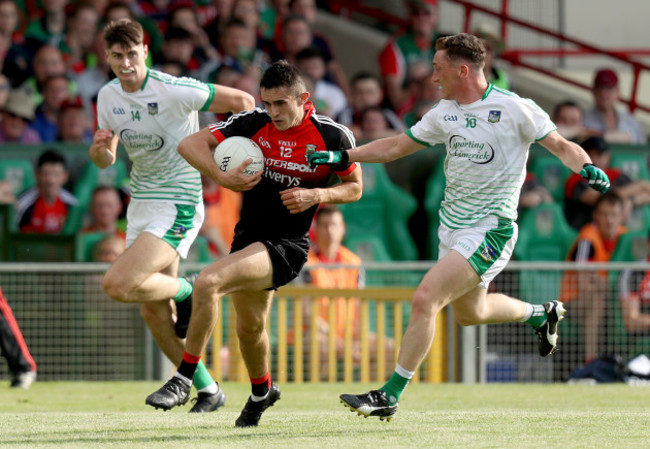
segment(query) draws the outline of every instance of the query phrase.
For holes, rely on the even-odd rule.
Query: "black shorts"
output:
[[[240,236],[236,236],[231,246],[231,253],[240,250],[255,242],[260,242],[265,245],[270,257],[273,270],[273,285],[272,289],[276,290],[280,287],[287,284],[297,277],[307,260],[309,247],[309,242],[307,238],[301,239],[289,239],[281,238],[272,240],[254,239],[249,239]]]

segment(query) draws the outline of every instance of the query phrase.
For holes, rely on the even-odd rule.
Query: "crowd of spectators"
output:
[[[327,38],[314,30],[320,8],[327,7],[326,3],[313,0],[89,0],[0,0],[0,142],[31,144],[61,142],[82,144],[90,142],[92,130],[96,127],[95,103],[98,90],[114,77],[106,61],[102,29],[107,22],[126,17],[139,21],[145,30],[149,66],[176,76],[187,76],[244,90],[254,95],[260,106],[257,88],[261,74],[270,63],[283,58],[298,65],[311,87],[311,97],[318,111],[351,128],[359,143],[401,132],[413,125],[440,100],[440,91],[431,81],[434,44],[437,37],[447,34],[439,29],[440,19],[438,0],[403,0],[407,13],[405,28],[394,33],[377,55],[377,65],[364,72],[346,74]],[[586,111],[571,100],[559,103],[552,115],[562,134],[580,143],[594,135],[608,142],[644,144],[646,140],[635,117],[615,107],[620,92],[617,73],[607,68],[595,72],[593,87],[594,107]],[[471,31],[483,39],[488,52],[485,70],[488,80],[496,87],[517,91],[498,59],[505,46],[493,27],[479,22]],[[522,198],[522,208],[553,200],[537,179],[529,177]],[[229,238],[217,224],[214,229],[202,229],[216,258],[224,253]],[[215,188],[206,189],[206,203],[215,209],[224,196]],[[645,192],[628,195],[619,192],[629,206],[629,198],[646,203]],[[223,118],[202,112],[201,126]],[[408,173],[401,173],[399,183],[411,178]],[[228,201],[232,210],[237,208],[238,201]],[[422,209],[424,192],[420,192],[419,204]],[[583,219],[573,225],[578,228],[585,223]],[[228,215],[236,218],[236,209]],[[86,224],[92,213],[88,209]]]

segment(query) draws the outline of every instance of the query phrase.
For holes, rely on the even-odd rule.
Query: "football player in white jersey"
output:
[[[609,181],[605,173],[595,166],[580,146],[561,137],[548,115],[532,101],[489,84],[484,76],[485,47],[480,39],[466,33],[437,39],[432,80],[442,91],[443,99],[415,125],[403,134],[378,140],[344,152],[317,152],[309,156],[310,163],[316,165],[355,162],[389,162],[435,144],[446,144],[445,170],[446,188],[440,212],[440,237],[439,260],[421,281],[412,300],[412,315],[401,345],[397,366],[390,380],[378,390],[359,395],[341,394],[342,403],[361,414],[390,420],[397,410],[399,398],[430,348],[434,337],[436,316],[446,305],[451,304],[457,322],[462,325],[521,321],[531,324],[538,334],[540,355],[547,356],[555,351],[557,343],[557,327],[565,311],[561,302],[553,301],[540,305],[532,305],[500,293],[487,294],[487,286],[504,267],[510,258],[517,238],[516,211],[520,189],[525,177],[525,165],[530,144],[538,142],[559,158],[565,165],[588,180],[591,187],[601,192],[608,191]]]
[[[117,78],[100,89],[97,105],[98,125],[90,150],[90,158],[99,168],[106,168],[115,162],[118,142],[122,143],[133,164],[131,175],[131,199],[127,212],[127,249],[110,267],[103,280],[103,289],[115,300],[128,303],[142,303],[141,313],[161,349],[176,366],[180,364],[184,347],[183,342],[189,321],[194,276],[177,278],[180,257],[185,257],[201,226],[204,217],[200,174],[177,153],[177,145],[185,137],[198,131],[198,111],[207,110],[217,113],[230,112],[235,113],[255,108],[254,98],[246,92],[218,85],[207,84],[188,78],[177,78],[148,68],[145,63],[149,50],[143,43],[143,29],[137,22],[124,19],[107,24],[105,31],[106,58]],[[211,412],[224,404],[225,396],[204,366],[200,366],[193,380],[198,392],[197,400],[190,412]],[[241,167],[239,171],[233,171],[231,176],[246,178]],[[176,304],[176,322],[174,318],[172,297]]]

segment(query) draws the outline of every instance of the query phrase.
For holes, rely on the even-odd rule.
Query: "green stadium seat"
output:
[[[84,232],[76,234],[75,261],[80,262],[93,262],[93,252],[95,245],[101,241],[107,234],[99,232],[95,233]]]
[[[444,192],[446,185],[446,181],[444,173],[444,167],[445,157],[440,157],[426,183],[424,205],[429,221],[429,240],[428,256],[430,260],[437,260],[438,256],[438,248],[439,244],[438,233],[438,229],[440,222],[439,215],[440,205],[444,197]]]
[[[31,161],[26,159],[4,159],[0,161],[0,181],[6,180],[11,184],[13,193],[16,196],[28,189],[35,186],[36,182],[33,165]]]
[[[610,259],[613,262],[632,262],[645,260],[648,254],[647,242],[648,234],[647,230],[638,230],[634,231],[631,231],[619,237],[618,241]]]
[[[645,180],[650,181],[650,172],[648,166],[648,157],[644,154],[629,153],[622,151],[610,151],[611,157],[610,166],[621,170],[622,171],[633,180]]]
[[[59,235],[20,233],[15,233],[10,235],[8,242],[9,252],[9,260],[17,262],[72,262],[75,258],[75,244],[76,236],[72,235]]]
[[[91,161],[87,162],[75,184],[74,194],[77,198],[81,207],[86,210],[90,203],[94,189],[99,186],[112,186],[118,189],[128,184],[129,180],[126,164],[123,160],[117,159],[114,164],[104,169],[100,169]]]
[[[628,218],[625,224],[627,228],[630,232],[635,231],[642,231],[650,229],[650,205],[641,205],[633,208],[630,213]]]
[[[564,261],[568,251],[577,236],[577,232],[567,224],[561,205],[554,203],[546,203],[538,206],[526,212],[519,223],[519,237],[514,252],[515,259],[525,261]]]
[[[372,235],[368,236],[357,235],[352,237],[348,236],[345,240],[345,246],[360,257],[365,262],[393,261],[390,255],[388,249],[383,241],[377,237]]]
[[[346,233],[349,239],[367,239],[372,236],[384,242],[390,256],[394,260],[417,260],[417,249],[409,233],[408,222],[417,207],[417,202],[415,198],[397,186],[389,179],[383,166],[379,164],[363,164],[363,196],[358,202],[339,205],[345,218],[347,229]]]
[[[543,155],[532,159],[529,165],[529,171],[535,175],[542,184],[549,192],[555,201],[562,204],[564,200],[564,191],[566,180],[572,173],[570,169],[564,165],[560,159],[552,155]]]

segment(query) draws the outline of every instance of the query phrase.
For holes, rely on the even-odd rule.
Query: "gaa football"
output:
[[[251,164],[247,166],[243,173],[249,176],[256,174],[264,168],[264,157],[262,151],[256,143],[250,139],[239,136],[234,136],[225,139],[218,144],[214,152],[214,159],[218,167],[225,172],[240,166],[244,162],[249,159],[254,160]]]

